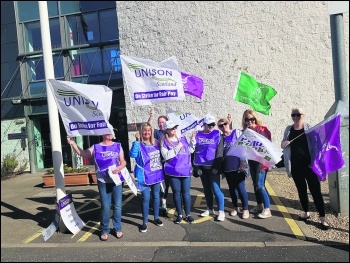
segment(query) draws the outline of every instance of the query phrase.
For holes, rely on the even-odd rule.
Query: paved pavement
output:
[[[271,197],[272,218],[260,219],[253,215],[248,219],[228,216],[232,208],[226,180],[222,180],[222,187],[226,199],[225,206],[226,218],[224,222],[218,222],[211,216],[203,218],[199,216],[206,206],[200,179],[192,178],[191,190],[192,202],[192,215],[196,221],[192,224],[173,224],[175,219],[171,192],[168,198],[170,210],[167,217],[160,217],[165,226],[159,227],[153,224],[153,215],[148,216],[150,220],[147,233],[140,233],[137,228],[142,221],[140,203],[141,197],[133,194],[127,186],[124,187],[122,224],[124,237],[120,240],[110,235],[108,242],[99,242],[99,197],[96,185],[88,186],[75,186],[65,187],[65,191],[72,194],[74,206],[80,217],[87,225],[75,235],[66,231],[56,232],[45,242],[41,233],[54,221],[56,211],[55,206],[56,188],[43,188],[41,174],[26,174],[1,182],[1,261],[109,261],[138,261],[151,262],[178,261],[182,262],[191,261],[242,261],[246,262],[259,261],[318,261],[349,262],[349,243],[318,242],[305,223],[297,221],[297,213],[278,196],[278,190],[267,182],[267,187]],[[246,185],[249,195],[250,207],[254,205],[252,182],[248,178]]]

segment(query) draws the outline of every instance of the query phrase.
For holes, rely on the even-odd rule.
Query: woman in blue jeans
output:
[[[165,122],[165,133],[160,142],[161,148],[161,153],[165,161],[164,166],[164,170],[166,174],[170,179],[170,183],[173,193],[173,197],[177,213],[177,218],[174,223],[179,224],[183,221],[183,206],[186,214],[185,220],[191,224],[194,220],[191,214],[191,197],[190,193],[191,175],[191,161],[190,148],[188,143],[186,137],[177,138],[176,130],[178,126],[171,120]]]
[[[249,160],[250,173],[253,181],[254,190],[257,203],[257,206],[250,210],[250,213],[254,214],[258,213],[258,217],[263,219],[268,218],[272,216],[270,209],[270,199],[267,190],[265,186],[266,177],[268,168],[262,164],[256,161]],[[258,133],[262,135],[271,141],[271,133],[266,126],[263,126],[256,113],[254,110],[249,109],[244,112],[242,119],[242,124],[243,130],[247,128],[251,129]]]
[[[222,131],[224,138],[224,142],[223,147],[217,149],[223,151],[223,169],[225,176],[227,182],[229,187],[229,191],[233,206],[233,209],[230,214],[232,216],[236,216],[239,212],[238,205],[238,201],[237,194],[239,195],[242,205],[242,218],[245,219],[249,218],[248,201],[248,194],[245,187],[245,178],[247,176],[243,169],[247,169],[247,160],[234,156],[227,156],[226,154],[235,143],[242,133],[242,131],[237,129],[232,130],[230,129],[231,119],[230,113],[227,118],[222,118],[217,122],[218,128]]]
[[[122,206],[122,184],[116,185],[109,175],[109,170],[114,174],[118,174],[121,182],[125,180],[120,173],[122,169],[126,167],[126,162],[124,158],[124,153],[121,144],[117,142],[113,142],[114,134],[104,134],[102,143],[96,144],[85,150],[82,150],[71,137],[67,136],[67,141],[77,154],[85,158],[90,158],[94,157],[95,161],[95,166],[98,183],[98,188],[101,200],[101,224],[100,228],[101,230],[100,241],[107,241],[110,230],[109,224],[110,218],[110,211],[111,205],[113,202],[113,214],[112,219],[115,235],[118,239],[123,237],[121,224]],[[115,167],[112,169],[109,167]]]
[[[146,123],[141,126],[141,136],[139,132],[135,133],[136,140],[133,144],[129,154],[131,158],[136,158],[136,163],[134,173],[138,181],[138,188],[141,192],[142,196],[142,208],[143,224],[139,226],[139,231],[143,233],[147,232],[147,227],[149,211],[149,205],[151,198],[151,194],[152,192],[153,201],[154,223],[158,226],[163,226],[162,222],[159,218],[160,186],[160,184],[164,179],[163,168],[160,159],[160,154],[158,142],[153,136],[153,130],[150,124]]]
[[[220,187],[220,173],[223,155],[222,151],[217,151],[218,146],[223,144],[223,139],[219,131],[214,129],[216,122],[214,117],[208,114],[204,118],[203,122],[204,122],[203,130],[198,132],[194,132],[191,140],[191,144],[195,148],[194,153],[194,157],[193,164],[202,172],[201,179],[207,205],[207,209],[200,215],[204,217],[215,214],[213,207],[213,193],[215,196],[219,212],[217,219],[219,221],[224,221],[225,217],[224,208],[224,196]]]

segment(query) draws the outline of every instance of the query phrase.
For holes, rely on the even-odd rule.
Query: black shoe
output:
[[[182,216],[180,215],[178,215],[177,218],[174,223],[176,224],[180,224],[182,221]]]
[[[321,227],[320,226],[321,230],[328,230],[330,227],[328,224],[326,225],[322,223],[320,223]]]
[[[310,219],[310,216],[304,217],[299,216],[298,219],[298,221],[304,221],[305,222]]]
[[[163,226],[163,225],[162,221],[158,218],[154,220],[154,223],[158,226]]]
[[[143,233],[147,232],[147,224],[144,224],[139,227],[139,231]]]
[[[193,217],[189,215],[189,216],[186,217],[186,221],[190,224],[194,222],[194,221]]]

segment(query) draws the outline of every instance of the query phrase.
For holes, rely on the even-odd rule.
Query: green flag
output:
[[[275,89],[270,86],[257,82],[253,77],[241,71],[237,83],[237,88],[234,95],[234,100],[250,105],[253,110],[260,112],[268,116],[271,106],[269,102],[277,93]]]

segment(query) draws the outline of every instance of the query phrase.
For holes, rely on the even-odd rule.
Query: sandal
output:
[[[103,234],[100,236],[100,240],[103,241],[107,241],[108,239],[108,234]]]
[[[117,239],[121,239],[123,236],[123,232],[119,231],[116,232],[116,237]]]

